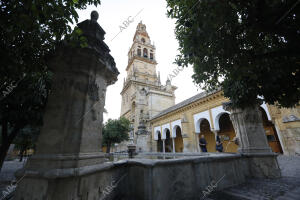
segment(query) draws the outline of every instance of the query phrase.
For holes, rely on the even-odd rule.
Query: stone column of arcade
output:
[[[175,149],[175,138],[172,137],[172,148],[173,146],[172,152],[175,153],[176,152]]]
[[[98,16],[98,12],[94,11],[91,14],[91,20],[86,20],[76,25],[83,31],[83,36],[87,38],[88,42],[88,47],[84,48],[71,46],[64,44],[60,45],[49,63],[49,67],[53,70],[54,74],[52,89],[48,101],[44,118],[44,124],[37,145],[37,152],[31,157],[23,170],[17,172],[17,177],[24,177],[18,185],[14,200],[22,200],[45,199],[49,200],[84,199],[90,199],[91,193],[86,182],[81,180],[83,176],[100,168],[101,163],[105,160],[103,151],[101,153],[103,111],[104,107],[106,90],[107,86],[116,82],[119,73],[115,65],[113,57],[109,54],[110,50],[104,42],[104,38],[105,32],[97,22]],[[85,194],[82,194],[82,187],[85,187]]]
[[[223,108],[231,113],[230,118],[233,124],[238,140],[239,145],[238,152],[240,153],[249,160],[249,168],[250,174],[254,177],[266,177],[271,178],[280,177],[281,174],[277,160],[277,154],[273,153],[270,147],[269,147],[262,123],[262,118],[261,113],[258,106],[250,107],[243,109],[238,108],[234,108],[231,103],[223,103]]]

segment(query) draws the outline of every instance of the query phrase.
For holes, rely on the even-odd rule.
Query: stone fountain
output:
[[[78,199],[90,199],[92,195],[88,185],[93,183],[93,179],[85,180],[88,174],[100,168],[105,159],[105,154],[101,152],[102,138],[102,127],[103,113],[105,101],[106,88],[117,81],[118,72],[113,58],[108,47],[104,42],[104,38],[105,32],[97,22],[98,16],[98,12],[92,11],[90,20],[86,20],[76,25],[81,29],[88,42],[88,47],[84,48],[64,44],[57,47],[57,51],[48,64],[54,73],[52,88],[49,97],[44,118],[44,124],[37,145],[37,150],[34,155],[30,159],[23,170],[17,173],[18,176],[25,176],[22,180],[17,189],[15,199],[29,200],[36,199],[53,199],[57,200]]]

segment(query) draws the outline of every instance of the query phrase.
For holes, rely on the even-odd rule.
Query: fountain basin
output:
[[[268,169],[265,175],[270,177],[271,170],[269,165],[262,165],[257,168],[257,161],[269,163],[276,160],[276,154],[245,155],[239,154],[228,154],[224,153],[214,154],[209,153],[207,154],[191,154],[179,157],[174,157],[170,159],[157,159],[135,158],[131,159],[125,158],[118,161],[108,162],[87,167],[48,171],[43,174],[30,173],[30,171],[24,172],[31,179],[25,179],[29,183],[21,185],[25,188],[17,188],[23,191],[25,195],[28,190],[26,187],[33,187],[33,183],[41,177],[48,179],[55,179],[59,178],[62,181],[52,185],[47,183],[52,181],[45,181],[45,185],[41,184],[37,186],[37,194],[41,197],[49,190],[55,191],[49,199],[71,199],[78,200],[83,196],[88,199],[135,200],[155,200],[178,199],[191,200],[203,198],[203,192],[206,191],[208,186],[215,184],[214,190],[219,190],[243,183],[249,177],[256,177],[260,175],[259,170]],[[80,192],[69,193],[63,188],[78,188]],[[156,154],[147,154],[153,156]]]

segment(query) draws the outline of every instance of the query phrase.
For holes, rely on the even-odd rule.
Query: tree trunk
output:
[[[106,153],[110,153],[111,143],[108,143],[107,146]]]
[[[24,151],[25,153],[25,148],[23,146],[20,151],[19,157],[20,155],[19,162],[21,162],[23,161]]]

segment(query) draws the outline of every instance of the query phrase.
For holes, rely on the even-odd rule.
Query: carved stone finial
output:
[[[97,11],[92,11],[91,14],[91,21],[96,22],[97,22],[97,21],[99,17],[99,15]]]

